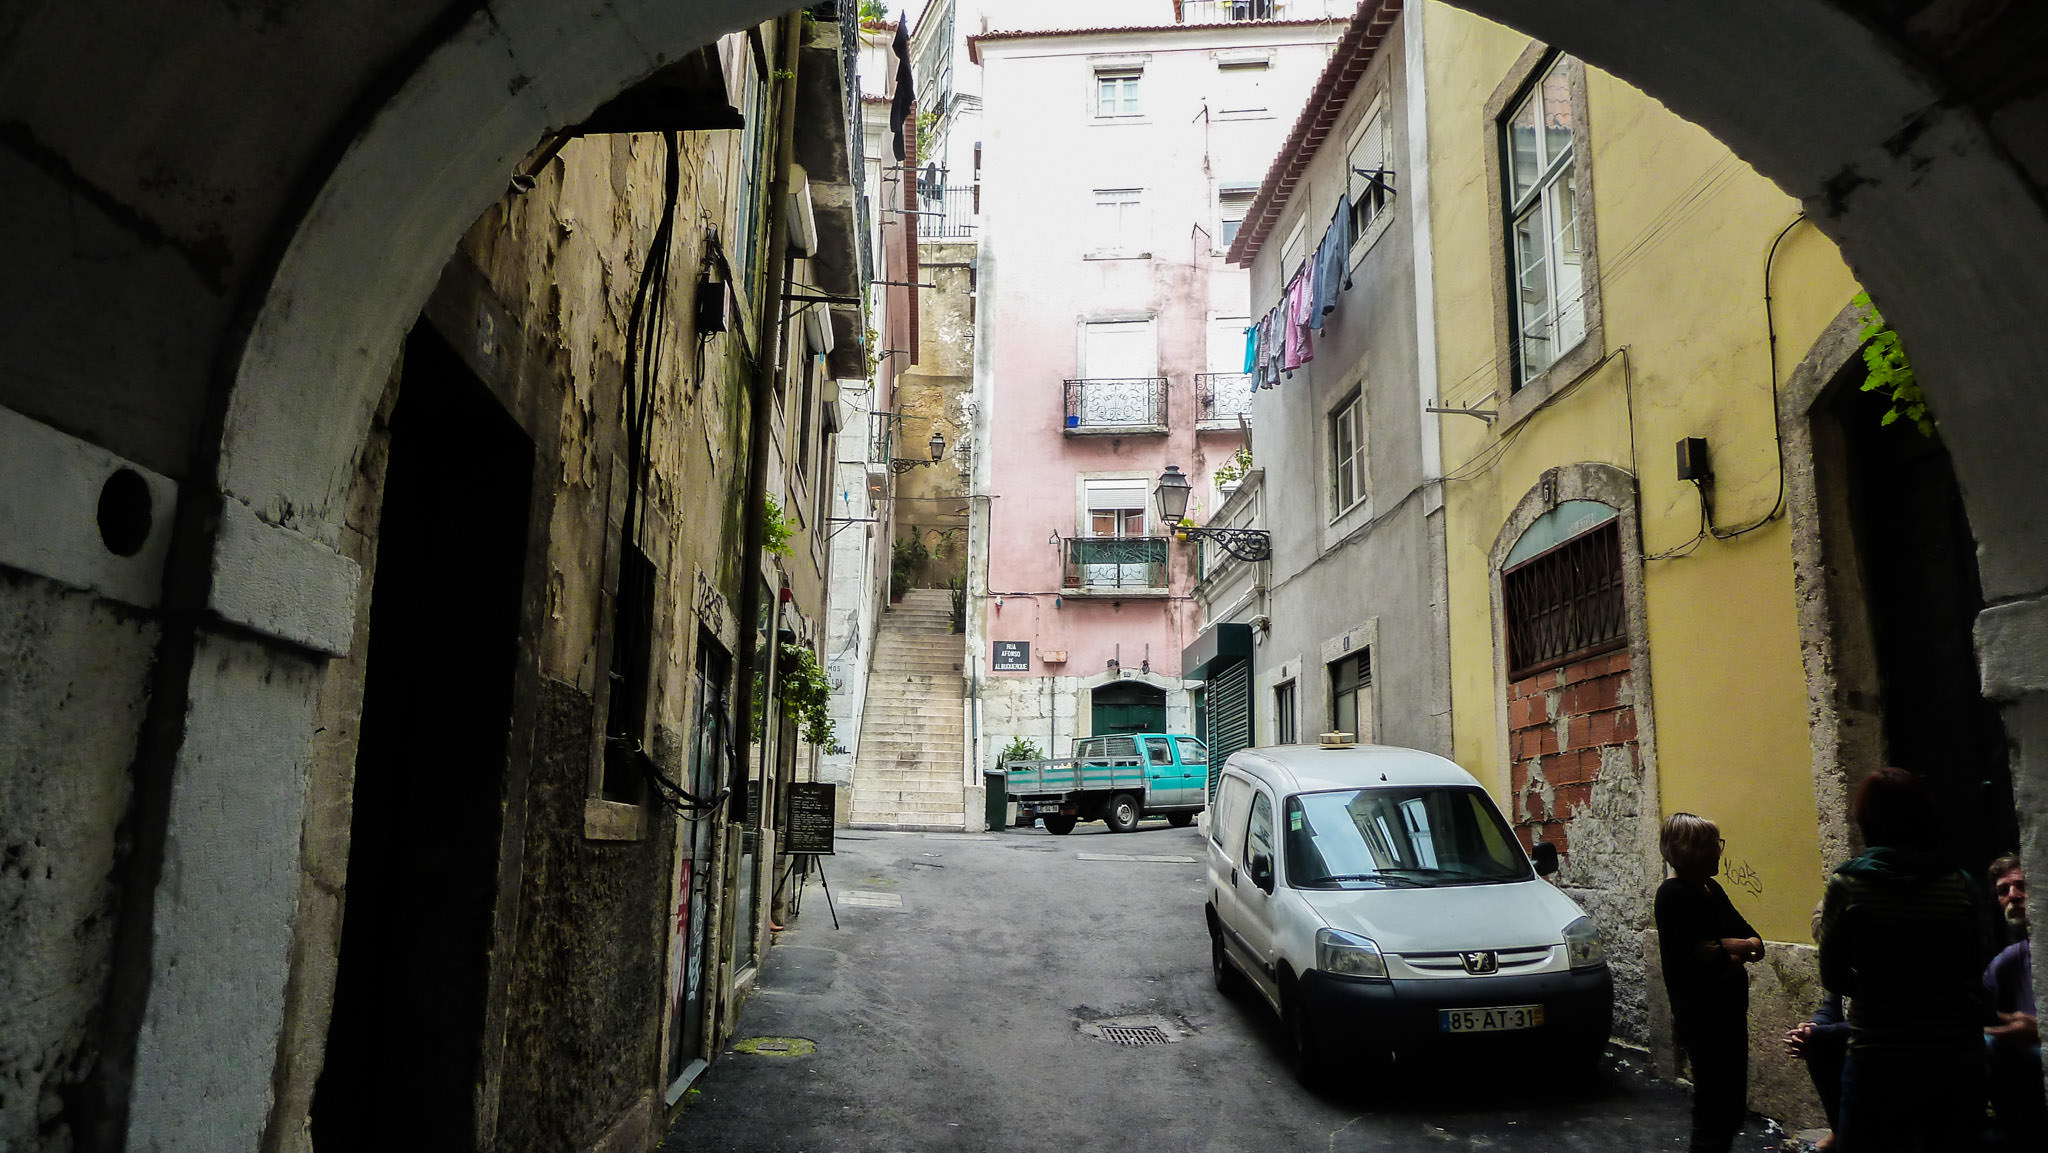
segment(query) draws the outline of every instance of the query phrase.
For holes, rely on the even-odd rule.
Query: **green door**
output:
[[[1092,693],[1091,734],[1099,734],[1158,732],[1165,730],[1165,695],[1163,690],[1137,682],[1120,682],[1096,688]]]

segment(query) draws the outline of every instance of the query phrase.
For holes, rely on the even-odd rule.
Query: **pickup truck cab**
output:
[[[1007,794],[1019,804],[1019,820],[1026,824],[1039,816],[1053,835],[1069,834],[1078,821],[1102,819],[1112,832],[1130,832],[1147,815],[1163,815],[1177,828],[1190,824],[1206,805],[1208,768],[1207,747],[1197,738],[1189,734],[1139,733],[1077,738],[1070,758],[1008,762],[1005,768]]]
[[[1250,749],[1234,753],[1222,771],[1207,840],[1207,917],[1215,981],[1226,995],[1251,988],[1281,1017],[1303,1079],[1314,1083],[1345,1063],[1447,1059],[1466,1069],[1489,1068],[1505,1052],[1554,1068],[1582,1068],[1600,1059],[1611,1028],[1613,991],[1598,928],[1571,899],[1540,875],[1556,869],[1555,847],[1538,844],[1534,864],[1483,788],[1457,764],[1423,751],[1337,744]]]

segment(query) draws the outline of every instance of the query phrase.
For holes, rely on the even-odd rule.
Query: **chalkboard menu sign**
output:
[[[786,851],[793,854],[817,854],[832,855],[836,805],[836,785],[829,783],[794,783],[789,786],[788,801],[788,825],[785,842]]]
[[[1030,671],[1030,642],[1026,641],[994,641],[993,668],[996,671]]]

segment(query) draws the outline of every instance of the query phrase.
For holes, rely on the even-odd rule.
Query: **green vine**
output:
[[[863,24],[876,25],[885,24],[889,22],[888,10],[881,0],[861,0],[858,11],[859,18]]]
[[[1863,391],[1885,394],[1890,398],[1890,406],[1879,422],[1888,427],[1903,418],[1911,421],[1925,438],[1934,436],[1934,424],[1917,381],[1917,375],[1906,355],[1897,332],[1889,327],[1867,293],[1857,294],[1853,303],[1866,310],[1866,318],[1859,335],[1865,342],[1862,353],[1868,371],[1861,387]]]
[[[1219,486],[1225,486],[1241,481],[1254,467],[1252,454],[1248,446],[1239,446],[1234,453],[1214,470],[1214,481]]]
[[[778,696],[781,715],[798,726],[805,741],[816,747],[830,749],[834,747],[835,731],[828,707],[833,686],[810,649],[796,644],[786,643],[780,646],[781,663],[778,682]]]
[[[794,554],[790,543],[795,533],[795,525],[785,518],[782,506],[772,494],[765,497],[766,505],[763,542],[763,551],[771,555],[788,557]]]

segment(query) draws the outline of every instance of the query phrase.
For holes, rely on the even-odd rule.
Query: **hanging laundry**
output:
[[[1246,339],[1243,370],[1247,374],[1256,373],[1258,357],[1258,348],[1260,328],[1264,321],[1258,321],[1245,330]]]
[[[1305,265],[1289,283],[1283,303],[1285,337],[1282,365],[1284,370],[1290,371],[1313,359],[1313,348],[1308,327],[1308,321],[1312,307],[1312,280]]]
[[[1313,327],[1320,332],[1323,327],[1322,317],[1336,309],[1339,292],[1352,287],[1349,275],[1349,254],[1353,243],[1351,207],[1347,194],[1339,197],[1335,214],[1316,253],[1317,281]]]

